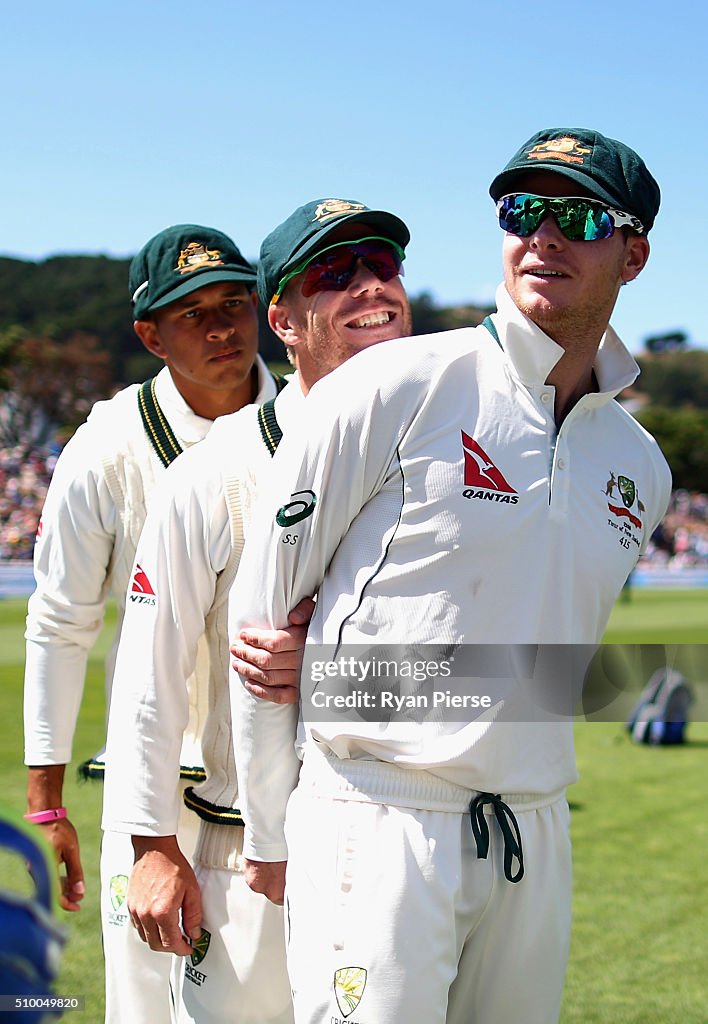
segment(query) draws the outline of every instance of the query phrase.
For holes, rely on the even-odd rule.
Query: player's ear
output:
[[[146,349],[154,355],[161,359],[165,359],[167,355],[160,342],[160,339],[156,324],[151,320],[135,320],[133,325],[135,332]]]
[[[649,257],[650,247],[648,239],[642,235],[630,234],[625,253],[625,261],[622,273],[622,280],[624,284],[635,279],[642,271]]]
[[[267,312],[269,326],[284,344],[291,346],[297,344],[301,339],[298,322],[293,316],[287,302],[281,300],[277,303],[271,303]]]

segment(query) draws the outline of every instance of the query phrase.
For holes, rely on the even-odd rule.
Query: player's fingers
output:
[[[265,685],[268,683],[268,675],[262,670],[258,668],[248,661],[243,660],[238,656],[234,656],[231,663],[233,668],[244,680],[248,680]]]
[[[250,628],[245,628],[239,634],[238,639],[244,646],[244,650],[248,648],[254,649],[253,659],[259,658],[258,651],[262,650],[267,651],[271,651],[277,648],[279,642],[283,642],[284,638],[281,631],[271,630],[261,630]]]
[[[314,611],[315,603],[312,598],[307,597],[302,599],[291,611],[288,618],[290,623],[294,625],[308,625],[312,617]]]
[[[182,927],[185,934],[192,940],[196,940],[201,936],[202,930],[201,926],[202,916],[201,894],[198,886],[196,883],[186,889],[182,906]]]
[[[151,947],[160,951],[171,952],[181,956],[189,956],[192,952],[192,947],[190,943],[178,928],[171,928],[167,931],[159,931],[159,946]]]
[[[299,690],[298,685],[292,685],[282,684],[274,686],[261,684],[247,680],[244,683],[245,688],[251,695],[266,701],[278,704],[292,704],[297,703]]]
[[[137,914],[130,913],[130,918],[132,926],[134,927],[140,939],[148,945],[148,939],[140,918]]]
[[[266,896],[269,900],[277,905],[284,905],[284,894],[286,862],[256,862],[246,859],[244,863],[244,875],[246,882],[252,890]]]
[[[177,914],[158,919],[151,916],[139,915],[134,913],[130,917],[141,939],[153,950],[160,952],[170,952],[185,956],[191,954],[191,947],[180,930]]]
[[[62,857],[64,868],[62,883],[62,890],[71,901],[80,901],[85,895],[84,875],[78,845],[74,845],[64,851]]]
[[[191,951],[180,929],[180,914],[184,889],[179,884],[156,885],[144,858],[139,858],[131,873],[127,894],[127,908],[131,919],[140,937],[155,951],[175,952],[179,955],[186,955]]]
[[[69,912],[76,912],[81,909],[80,904],[77,899],[72,898],[68,895],[69,891],[67,888],[67,880],[65,876],[60,876],[60,885],[59,902],[62,909]]]
[[[243,673],[244,681],[244,685],[248,689],[250,684],[262,687],[267,690],[271,689],[276,690],[279,688],[298,688],[299,678],[299,672],[293,669],[285,671],[270,671],[263,673]]]
[[[65,910],[74,912],[80,910],[80,902],[85,896],[85,887],[80,862],[77,870],[64,861],[59,870],[60,892],[60,903]]]
[[[243,679],[262,685],[295,685],[299,679],[300,667],[299,659],[290,657],[286,658],[282,656],[273,656],[266,667],[259,667],[235,655],[231,662],[234,669]]]
[[[285,629],[277,630],[271,630],[250,628],[242,629],[235,643],[241,642],[247,654],[247,661],[251,654],[248,648],[254,648],[253,657],[255,660],[260,656],[256,652],[264,651],[273,654],[278,654],[284,651],[296,650],[303,646],[307,628],[303,626],[290,626]]]
[[[74,912],[80,909],[79,902],[85,894],[84,878],[80,857],[78,838],[74,827],[68,818],[42,825],[43,832],[53,847],[58,867],[59,883],[60,887],[59,902],[63,909]]]
[[[247,667],[251,666],[255,669],[261,671],[267,670],[270,666],[271,657],[271,653],[236,639],[230,647],[230,653]]]
[[[299,668],[301,659],[301,652],[297,650],[288,650],[277,653],[271,653],[236,642],[231,646],[230,651],[234,658],[233,667],[248,679],[254,677],[263,679],[263,674],[283,670],[295,671]]]

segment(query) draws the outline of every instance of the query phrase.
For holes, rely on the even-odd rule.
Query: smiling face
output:
[[[346,288],[340,291],[321,291],[307,298],[301,293],[301,273],[288,283],[278,303],[270,306],[268,315],[271,327],[292,351],[305,389],[361,350],[384,341],[410,335],[412,326],[409,302],[399,275],[384,283],[360,260],[354,275]],[[346,225],[327,236],[326,246],[379,234],[377,230],[362,224]]]
[[[169,368],[177,388],[196,414],[211,419],[241,407],[254,399],[256,390],[254,364],[258,347],[257,297],[241,282],[218,282],[198,289],[183,298],[152,312],[150,320],[135,321],[134,328],[146,348],[165,362]]]
[[[597,344],[606,329],[622,283],[633,280],[641,271],[648,257],[649,245],[646,238],[617,229],[610,238],[588,242],[567,240],[552,216],[547,216],[529,237],[523,238],[506,233],[503,245],[504,276],[506,287],[517,308],[565,349],[574,344]],[[514,184],[514,191],[547,196],[590,196],[589,192],[561,174],[538,170],[521,176]]]

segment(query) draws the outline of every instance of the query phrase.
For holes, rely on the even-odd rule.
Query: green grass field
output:
[[[708,790],[706,764],[708,753],[708,708],[701,699],[701,721],[691,722],[688,745],[680,748],[643,748],[630,743],[620,723],[579,722],[575,727],[580,780],[570,791],[575,865],[574,924],[562,1024],[707,1024],[708,994],[705,978],[705,931],[708,912],[705,871],[708,836]],[[73,1024],[99,1024],[103,1019],[103,987],[97,877],[101,784],[77,783],[69,770],[65,800],[81,837],[88,891],[79,914],[58,913],[70,930],[58,993],[86,996],[86,1009]],[[667,653],[706,693],[708,689],[706,659],[692,650],[688,665],[681,664],[691,649],[672,645],[708,644],[708,591],[633,591],[630,601],[616,606],[607,635],[609,642],[667,644]],[[0,719],[5,722],[0,762],[5,782],[2,804],[20,813],[24,811],[25,772],[22,766],[21,700],[25,601],[0,601]],[[77,762],[95,752],[103,741],[102,659],[107,641],[106,629],[93,654],[73,753]],[[111,627],[115,617],[109,612],[107,626]]]
[[[80,837],[83,863],[87,878],[87,893],[80,912],[71,915],[58,909],[58,916],[70,931],[63,960],[62,971],[56,990],[61,995],[85,995],[85,1011],[69,1018],[76,1024],[102,1024],[104,1011],[103,976],[99,910],[98,859],[100,836],[101,784],[77,782],[73,771],[68,768],[65,787],[65,801]],[[4,807],[21,812],[25,810],[25,770],[23,766],[22,713],[22,692],[24,649],[23,633],[26,602],[18,600],[0,601],[0,721],[4,722],[2,746],[0,750],[0,768],[4,782],[2,801]],[[104,732],[104,707],[102,661],[116,619],[112,607],[106,616],[106,627],[93,652],[89,664],[86,687],[74,745],[75,762],[79,763],[102,747]]]
[[[687,644],[708,643],[708,590],[658,590],[648,589],[632,589],[629,600],[621,600],[615,605],[605,637],[605,642],[638,643],[670,643]]]

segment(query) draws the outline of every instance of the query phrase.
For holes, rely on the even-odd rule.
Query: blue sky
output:
[[[66,0],[61,5],[38,0],[30,6],[6,5],[0,47],[5,86],[1,102],[6,154],[0,166],[0,253],[34,259],[57,253],[133,254],[148,237],[172,222],[198,222],[218,226],[233,236],[247,256],[256,258],[262,237],[299,205],[317,197],[351,198],[398,212],[412,228],[405,282],[412,295],[428,289],[439,303],[492,302],[501,270],[501,235],[487,191],[491,179],[523,141],[543,126],[592,127],[637,148],[661,185],[664,202],[651,237],[652,257],[640,279],[621,293],[612,323],[634,353],[647,335],[682,329],[696,345],[708,346],[708,324],[702,307],[706,210],[687,203],[708,166],[706,12],[692,0],[596,3],[445,0],[424,4],[363,0],[351,6],[321,2],[216,0],[203,4],[181,0]]]

